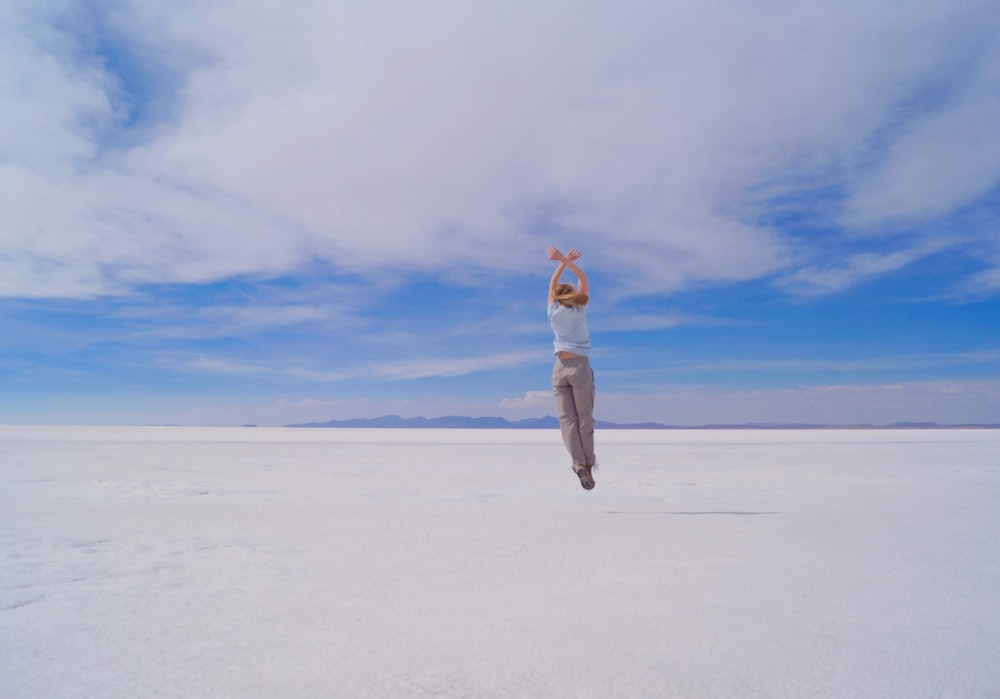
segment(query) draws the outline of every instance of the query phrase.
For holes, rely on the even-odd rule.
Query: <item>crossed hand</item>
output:
[[[561,251],[554,247],[548,247],[546,253],[549,259],[562,262],[571,261],[578,259],[583,255],[577,248],[571,249],[565,256]]]

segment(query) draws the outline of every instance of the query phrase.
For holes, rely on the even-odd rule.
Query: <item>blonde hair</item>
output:
[[[579,294],[572,284],[564,283],[560,283],[553,286],[552,293],[554,300],[565,306],[570,307],[585,306],[589,300],[588,294]]]

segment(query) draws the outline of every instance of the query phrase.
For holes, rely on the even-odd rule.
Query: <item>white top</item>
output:
[[[586,306],[567,307],[557,302],[551,302],[548,308],[548,315],[554,335],[554,350],[556,354],[563,351],[584,356],[588,355],[591,346],[586,316]]]

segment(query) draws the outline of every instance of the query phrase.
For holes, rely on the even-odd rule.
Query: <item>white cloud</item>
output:
[[[395,380],[404,380],[437,377],[451,377],[513,367],[517,367],[548,360],[547,356],[536,349],[527,351],[472,357],[443,358],[400,360],[376,364],[371,367],[372,374]]]
[[[140,323],[144,320],[155,320],[155,327],[149,328],[142,325],[127,332],[129,339],[200,339],[253,336],[271,330],[305,325],[315,329],[336,326],[341,332],[348,327],[356,327],[357,321],[346,316],[341,309],[325,305],[274,305],[249,303],[244,306],[222,305],[196,309],[185,309],[173,307],[139,315],[137,309],[129,308],[117,314],[120,318],[127,318],[132,323]]]
[[[555,407],[553,394],[551,390],[526,391],[522,397],[502,398],[498,406],[502,410],[533,417],[541,416],[547,411],[552,412]]]
[[[709,360],[683,360],[661,363],[659,371],[674,373],[716,373],[725,372],[735,374],[760,371],[779,372],[821,372],[864,373],[898,371],[907,371],[1000,364],[1000,351],[973,351],[967,352],[904,354],[843,359],[758,359],[752,358]],[[622,379],[648,377],[651,372],[647,369],[640,370],[606,371],[601,374],[609,378]]]
[[[886,253],[860,253],[839,261],[833,265],[803,267],[778,279],[779,286],[793,293],[806,296],[826,294],[841,291],[862,280],[901,269],[941,249],[944,244],[940,241],[933,242],[903,250]]]
[[[224,376],[252,375],[293,378],[318,383],[331,383],[370,377],[393,381],[464,376],[485,372],[533,365],[549,361],[549,356],[536,350],[479,356],[449,357],[438,356],[424,359],[384,360],[369,358],[351,361],[350,365],[332,371],[305,365],[302,359],[297,365],[286,359],[243,359],[174,352],[155,360],[156,365],[162,368],[183,373],[203,373]]]
[[[961,78],[964,83],[954,94],[944,98],[944,104],[919,116],[902,128],[898,137],[893,139],[886,155],[870,175],[857,182],[857,190],[845,205],[845,220],[852,225],[868,229],[884,224],[940,217],[976,201],[1000,183],[1000,49],[994,39],[990,45],[990,51],[980,64],[973,66],[971,76]]]
[[[249,362],[235,361],[221,358],[203,357],[195,357],[181,363],[178,368],[184,371],[189,371],[199,373],[204,373],[228,375],[263,375],[272,373],[272,369],[266,366]]]
[[[627,293],[670,290],[708,281],[746,280],[788,269],[807,243],[757,223],[762,193],[799,192],[804,183],[855,183],[847,217],[869,222],[918,213],[941,215],[974,199],[998,178],[992,146],[976,144],[995,134],[996,75],[974,50],[961,49],[979,76],[943,110],[913,121],[869,176],[853,176],[873,135],[899,118],[899,105],[923,88],[966,31],[984,32],[996,15],[984,1],[840,4],[629,2],[605,5],[568,2],[373,4],[346,3],[122,2],[90,29],[135,65],[143,87],[110,72],[97,56],[82,53],[88,44],[48,21],[67,12],[61,5],[18,0],[5,9],[12,26],[2,37],[0,160],[0,294],[11,296],[83,296],[120,291],[144,282],[203,282],[240,274],[277,275],[318,256],[348,271],[469,266],[510,271],[537,264],[546,243],[571,241],[618,278]],[[950,170],[947,186],[931,193],[933,170],[913,167],[929,154]],[[855,264],[852,278],[884,270]]]
[[[965,292],[976,295],[991,294],[1000,291],[1000,265],[978,273],[970,277],[964,284],[963,289]]]
[[[705,326],[736,325],[742,322],[737,320],[704,316],[697,316],[661,314],[638,315],[617,315],[600,319],[600,331],[605,332],[649,331],[673,328],[684,326]]]

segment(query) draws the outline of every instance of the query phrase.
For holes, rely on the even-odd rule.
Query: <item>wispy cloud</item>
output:
[[[702,316],[678,314],[649,314],[645,315],[629,315],[601,318],[600,327],[601,332],[627,332],[660,330],[685,326],[730,326],[742,324],[744,321],[719,317]]]
[[[191,372],[230,375],[249,375],[249,376],[270,374],[275,373],[273,369],[263,365],[247,362],[210,357],[195,357],[182,362],[175,367],[180,370]]]
[[[452,377],[543,362],[549,362],[550,358],[545,353],[534,350],[482,356],[423,359],[394,361],[372,367],[374,374],[387,378],[397,380],[439,377]]]
[[[175,307],[169,315],[160,313],[155,324],[147,322],[146,326],[129,332],[128,337],[132,339],[203,339],[229,337],[245,337],[275,329],[307,325],[315,326],[336,323],[353,326],[358,322],[329,307],[287,305],[283,306],[252,305],[248,306],[221,306],[199,309]],[[134,310],[130,310],[127,315],[134,315]]]
[[[977,273],[969,277],[962,286],[962,291],[970,295],[977,296],[990,295],[1000,291],[1000,265]]]
[[[402,381],[418,379],[455,377],[550,362],[550,355],[537,350],[477,356],[442,357],[407,360],[373,360],[352,362],[350,366],[334,371],[287,364],[285,358],[270,361],[231,359],[214,356],[191,356],[174,354],[156,361],[162,368],[184,373],[203,373],[232,376],[252,375],[294,378],[310,382],[323,383],[338,382],[373,377],[393,381]]]
[[[869,172],[853,183],[855,188],[844,207],[844,219],[849,225],[876,230],[886,224],[898,226],[929,219],[936,219],[975,202],[995,188],[1000,178],[1000,55],[996,41],[980,35],[978,28],[966,27],[970,32],[966,40],[983,49],[978,61],[968,61],[968,54],[959,53],[957,65],[943,66],[953,80],[931,107],[917,112],[891,136],[883,158]],[[991,26],[997,28],[996,11]]]
[[[805,296],[813,296],[838,292],[853,286],[859,282],[899,270],[945,248],[948,244],[943,241],[933,241],[916,247],[885,253],[871,252],[861,253],[830,264],[803,267],[781,277],[777,282],[779,286],[793,293]]]
[[[644,368],[633,371],[622,370],[605,373],[609,377],[620,378],[666,373],[724,373],[735,374],[764,371],[777,373],[826,372],[857,373],[922,370],[938,368],[985,365],[1000,365],[1000,351],[978,351],[980,352],[925,353],[872,356],[847,359],[839,358],[781,359],[758,359],[676,360],[663,362],[655,369]]]

